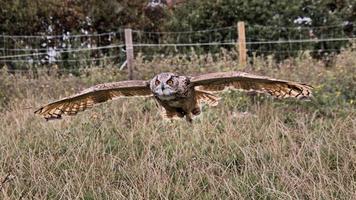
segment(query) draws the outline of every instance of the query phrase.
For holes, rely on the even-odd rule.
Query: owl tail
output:
[[[211,93],[206,91],[196,90],[196,94],[197,102],[198,100],[199,104],[204,103],[208,104],[210,106],[217,106],[219,102],[220,98]]]

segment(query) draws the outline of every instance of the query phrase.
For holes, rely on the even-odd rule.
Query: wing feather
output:
[[[148,81],[134,80],[132,81],[125,81],[109,83],[101,84],[91,87],[77,94],[55,101],[44,106],[43,106],[34,112],[42,116],[47,120],[54,119],[60,119],[64,113],[64,115],[74,115],[81,111],[83,111],[94,106],[96,104],[116,99],[121,97],[152,96]]]
[[[278,98],[287,98],[291,97],[300,99],[307,98],[311,97],[313,87],[309,85],[301,83],[271,78],[267,77],[250,74],[242,72],[220,72],[216,73],[211,73],[193,77],[191,79],[192,84],[199,90],[216,92],[218,91],[222,91],[226,89],[233,89],[259,92],[266,93]]]

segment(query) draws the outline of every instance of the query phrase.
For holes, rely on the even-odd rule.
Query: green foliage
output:
[[[80,1],[64,0],[59,1],[51,0],[31,0],[22,1],[18,0],[12,1],[1,0],[0,3],[0,21],[3,21],[0,25],[0,32],[10,35],[40,35],[44,34],[53,35],[60,35],[68,31],[72,33],[78,33],[82,28],[92,33],[98,33],[115,31],[124,26],[141,29],[145,27],[147,22],[143,15],[143,8],[146,2],[145,0],[126,0],[122,1],[108,0],[103,1],[93,0],[88,1],[78,0]],[[48,27],[52,25],[52,30],[49,34]]]
[[[351,0],[302,1],[294,0],[269,1],[251,0],[233,1],[235,0],[187,1],[171,10],[165,9],[156,16],[144,7],[148,4],[148,0],[91,0],[87,1],[81,0],[74,1],[70,0],[27,0],[23,1],[17,0],[12,1],[0,0],[0,33],[8,35],[53,35],[115,32],[124,27],[147,31],[192,31],[218,28],[230,26],[236,26],[237,21],[244,21],[246,25],[246,34],[248,42],[262,41],[267,40],[271,41],[295,39],[301,39],[355,37],[356,3]],[[323,59],[331,63],[335,56],[333,52],[339,53],[340,48],[350,45],[346,42],[318,42],[283,44],[248,44],[249,56],[264,55],[273,55],[278,60],[298,56],[298,50],[307,49],[311,50],[314,58]],[[134,33],[134,42],[147,43],[195,43],[218,42],[231,42],[237,38],[236,28],[232,27],[231,29],[221,29],[217,31],[205,32],[197,32],[190,34],[166,34]],[[99,46],[123,43],[123,34],[119,33],[112,38],[108,36],[68,40],[61,38],[55,40],[51,38],[43,38],[38,40],[26,39],[5,39],[0,42],[0,48],[30,48],[53,47],[62,48],[71,45],[73,49],[88,45]],[[66,61],[75,59],[100,58],[106,56],[119,55],[119,59],[125,59],[121,50],[100,50],[82,53],[62,54],[61,59]],[[148,48],[136,48],[148,56],[159,53],[164,54],[191,53],[192,49],[187,47],[167,47],[158,49]],[[218,52],[223,47],[231,50],[235,46],[202,46],[194,48],[195,53]],[[63,68],[75,68],[75,66],[92,64],[87,62],[63,62]],[[7,62],[10,68],[21,68],[24,64]],[[0,55],[10,55],[18,53],[0,51]],[[49,59],[42,56],[31,59]],[[304,21],[308,17],[312,21]],[[297,19],[302,20],[296,24]],[[333,25],[343,25],[338,27]]]
[[[350,13],[354,13],[354,8],[350,6],[352,1],[345,0],[341,5],[333,1],[310,1],[306,0],[302,1],[296,0],[268,1],[253,0],[235,1],[216,1],[189,1],[186,6],[179,7],[175,12],[171,19],[166,22],[166,29],[177,31],[184,30],[193,30],[212,29],[227,26],[235,26],[238,21],[244,21],[247,29],[246,34],[247,40],[251,42],[263,40],[272,41],[283,40],[323,38],[339,38],[356,34],[356,30],[352,29],[352,23],[355,23],[355,17]],[[248,45],[248,48],[259,55],[262,54],[268,55],[283,51],[287,52],[284,54],[276,54],[276,59],[283,59],[290,56],[297,56],[297,52],[293,52],[294,50],[311,49],[322,49],[313,54],[314,57],[321,58],[326,56],[330,56],[330,50],[340,49],[348,44],[347,42],[335,42],[331,43],[321,42],[316,43],[290,44],[268,44]],[[211,34],[213,38],[220,37],[223,42],[228,37],[220,32]],[[206,36],[197,40],[193,38],[184,38],[191,39],[195,42],[209,42],[209,36]],[[348,26],[335,28],[334,25],[340,25],[347,22]],[[318,27],[323,25],[323,28],[310,29],[307,27]],[[311,18],[311,21],[303,21],[303,19]],[[295,23],[298,18],[302,21]],[[297,26],[301,29],[291,28]]]
[[[321,84],[317,86],[316,90],[316,99],[320,107],[326,107],[328,108],[337,107],[338,110],[343,109],[346,111],[351,107],[356,105],[356,89],[355,85],[356,81],[356,74],[352,71],[348,70],[344,68],[340,68],[336,73],[326,72],[325,79]]]
[[[72,1],[39,0],[27,1],[14,0],[16,1],[0,1],[0,21],[3,21],[0,25],[0,32],[10,35],[36,35],[49,34],[56,35],[64,33],[67,31],[78,30],[81,28],[80,23],[86,18],[80,7],[80,2]],[[53,32],[49,33],[48,28],[49,25],[53,25]]]

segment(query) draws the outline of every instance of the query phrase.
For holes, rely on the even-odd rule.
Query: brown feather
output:
[[[290,81],[275,79],[267,77],[254,75],[242,72],[220,72],[216,73],[212,73],[193,77],[192,76],[191,81],[197,90],[208,91],[221,91],[227,89],[232,89],[261,92],[267,93],[275,97],[280,98],[286,98],[291,97],[300,99],[307,98],[311,97],[312,93],[312,86],[300,83]]]
[[[131,81],[125,81],[110,83],[100,84],[89,88],[79,93],[48,104],[42,107],[35,111],[35,113],[43,116],[46,120],[55,119],[61,119],[62,114],[69,115],[74,115],[81,111],[83,111],[94,106],[94,104],[105,102],[109,100],[113,100],[120,97],[147,96],[151,96],[152,94],[150,88],[149,90],[148,82],[139,80],[135,80]]]
[[[196,90],[196,98],[199,103],[199,104],[204,103],[208,104],[210,106],[217,106],[219,102],[219,100],[220,98],[209,92]]]

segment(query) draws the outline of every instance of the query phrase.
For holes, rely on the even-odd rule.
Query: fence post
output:
[[[239,62],[240,66],[241,66],[245,67],[247,63],[247,56],[246,43],[245,30],[245,26],[244,22],[240,21],[239,23],[238,21],[238,27],[237,25],[238,33],[238,37],[239,55]]]
[[[125,29],[125,37],[126,55],[126,59],[128,70],[128,79],[131,80],[133,79],[133,74],[134,56],[133,48],[132,35],[132,29]]]
[[[3,43],[3,55],[1,56],[6,56],[6,41],[4,32],[2,33]]]

